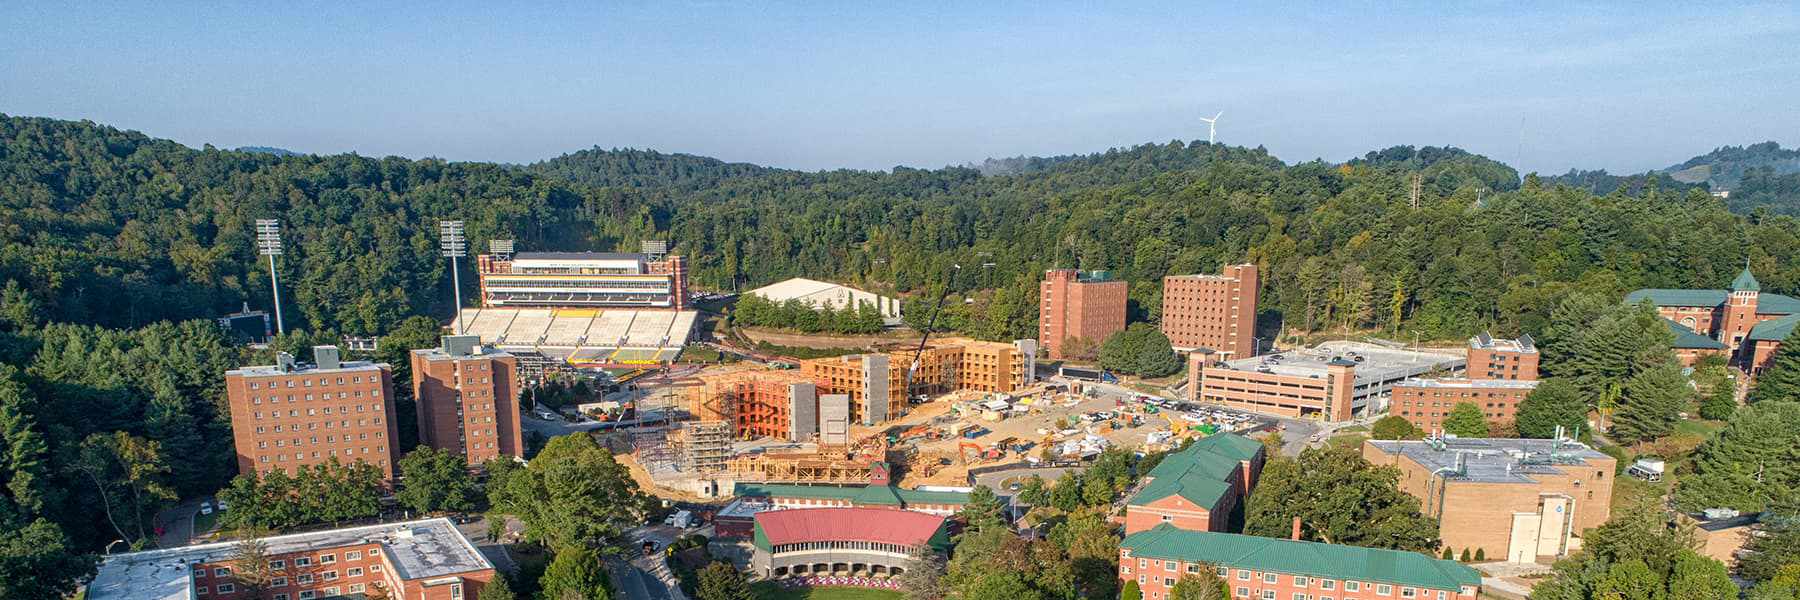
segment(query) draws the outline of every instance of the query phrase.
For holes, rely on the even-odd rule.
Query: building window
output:
[[[359,567],[351,568],[346,570],[346,577],[355,577],[363,575],[363,569]]]
[[[338,579],[338,572],[335,570],[327,570],[322,572],[322,576],[323,580],[328,581],[332,581]]]
[[[195,592],[196,596],[205,596],[210,594],[208,586],[197,586]]]
[[[279,594],[275,594],[272,598],[272,600],[289,600],[289,595],[285,593],[281,593]]]
[[[310,574],[303,574],[296,575],[296,584],[301,585],[310,585],[313,581],[313,576]]]
[[[284,577],[274,577],[270,579],[269,587],[275,588],[276,587],[285,587],[287,584],[287,579]]]
[[[1413,598],[1417,596],[1417,591],[1415,588],[1407,587],[1403,587],[1401,591],[1401,598]]]
[[[1249,591],[1247,587],[1240,586],[1235,589],[1235,596],[1241,598],[1249,598]]]
[[[357,560],[361,558],[361,551],[345,551],[344,558],[346,561],[351,560]]]
[[[1308,581],[1307,577],[1303,576],[1294,576],[1294,585],[1302,587],[1308,585]]]
[[[1335,587],[1336,580],[1322,579],[1317,581],[1321,590],[1333,590]]]
[[[300,591],[299,593],[298,600],[313,600],[315,597],[315,592],[311,591]]]
[[[1391,595],[1392,589],[1390,585],[1384,584],[1376,584],[1376,594],[1386,596]]]
[[[1243,581],[1247,581],[1251,579],[1251,574],[1248,570],[1240,569],[1236,571],[1236,576],[1238,580]]]
[[[230,567],[215,567],[213,570],[213,577],[223,577],[230,576],[232,572]]]
[[[334,564],[336,561],[336,555],[332,553],[320,555],[320,564],[325,565]],[[316,444],[316,437],[314,441]]]
[[[1360,591],[1360,582],[1356,581],[1344,581],[1344,590],[1347,592],[1355,592]]]
[[[1265,573],[1263,579],[1264,583],[1273,584],[1277,583],[1278,579],[1278,575],[1274,573]]]
[[[360,593],[365,591],[365,584],[358,583],[356,584],[350,584],[348,587],[348,592],[353,593]]]
[[[230,583],[217,584],[216,589],[217,593],[222,594],[226,594],[233,593],[235,590],[234,584]]]

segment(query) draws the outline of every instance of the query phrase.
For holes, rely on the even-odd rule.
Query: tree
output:
[[[1698,412],[1701,417],[1710,420],[1724,420],[1729,419],[1731,415],[1738,407],[1735,392],[1735,385],[1729,380],[1723,380],[1715,384],[1703,400]]]
[[[1611,437],[1617,441],[1628,442],[1643,442],[1672,434],[1679,413],[1688,406],[1692,391],[1680,365],[1671,360],[1637,373],[1624,383],[1618,412],[1612,426]]]
[[[401,487],[394,495],[400,503],[419,513],[442,511],[462,512],[475,508],[471,498],[475,490],[475,483],[464,460],[444,449],[435,449],[425,446],[419,446],[404,456],[397,464],[401,477]]]
[[[1174,353],[1168,339],[1160,330],[1146,323],[1135,323],[1109,336],[1101,345],[1098,353],[1100,366],[1110,371],[1137,375],[1143,377],[1161,377],[1178,372],[1182,367],[1182,359]]]
[[[642,521],[650,509],[651,500],[641,493],[625,467],[617,462],[608,451],[599,447],[589,435],[555,436],[527,467],[508,472],[500,482],[490,481],[488,487],[490,501],[497,511],[514,516],[524,523],[526,538],[544,541],[547,547],[560,554],[574,548],[582,548],[603,553],[617,552],[608,542],[616,540],[625,529]]]
[[[1296,460],[1280,460],[1268,462],[1248,503],[1245,534],[1283,538],[1290,536],[1292,520],[1301,519],[1303,539],[1350,545],[1429,552],[1439,546],[1437,520],[1421,515],[1419,500],[1396,489],[1399,473],[1394,467],[1372,465],[1351,448],[1329,447],[1305,449]]]
[[[1005,528],[1005,521],[1002,514],[1006,502],[985,485],[978,485],[970,493],[966,502],[958,515],[975,529]]]
[[[1001,598],[1017,600],[1047,600],[1044,594],[1032,586],[1017,572],[1003,570],[990,572],[978,578],[970,588],[961,595],[967,598]]]
[[[1420,438],[1423,434],[1417,427],[1403,417],[1390,414],[1379,419],[1371,425],[1371,434],[1374,439],[1383,440],[1403,440]]]
[[[1580,389],[1565,379],[1554,378],[1541,381],[1518,405],[1514,423],[1521,438],[1550,439],[1558,426],[1565,428],[1565,435],[1571,438],[1579,437],[1581,431],[1586,425],[1587,404],[1582,398]]]
[[[234,546],[232,554],[232,576],[247,597],[256,600],[262,600],[264,592],[275,575],[268,552],[268,546],[255,531],[246,529],[239,532],[240,539]]]
[[[1677,557],[1668,584],[1667,600],[1731,600],[1737,598],[1739,590],[1736,584],[1730,580],[1726,566],[1718,561],[1691,551],[1684,551]]]
[[[1171,589],[1168,596],[1168,600],[1225,600],[1231,597],[1226,582],[1219,578],[1210,566],[1203,566],[1197,575],[1193,574],[1185,575]]]
[[[1796,519],[1797,511],[1792,508],[1783,508],[1765,512],[1756,535],[1749,538],[1745,553],[1738,562],[1737,569],[1741,577],[1756,581],[1771,581],[1779,578],[1783,571],[1795,569],[1794,565],[1800,565],[1800,519]],[[1799,580],[1792,582],[1800,584]]]
[[[1050,500],[1050,496],[1046,487],[1047,483],[1039,474],[1034,474],[1021,485],[1017,498],[1020,503],[1035,506],[1040,506],[1048,504]]]
[[[755,600],[747,582],[742,574],[728,562],[712,562],[698,571],[696,600]]]
[[[143,539],[149,535],[144,525],[157,512],[173,503],[177,498],[175,492],[162,482],[169,469],[160,454],[160,444],[121,431],[110,434],[92,434],[81,444],[79,465],[81,469],[96,486],[109,521],[122,538],[128,541]]]
[[[936,600],[947,595],[947,589],[940,583],[946,572],[946,557],[923,541],[910,549],[905,569],[897,578],[897,582],[903,590],[907,600]]]
[[[1056,484],[1050,491],[1050,503],[1054,508],[1067,512],[1073,511],[1081,507],[1082,499],[1080,478],[1073,471],[1065,471]]]
[[[1738,410],[1719,432],[1701,444],[1690,463],[1694,473],[1679,480],[1672,495],[1675,505],[1685,510],[1700,510],[1708,508],[1731,508],[1746,512],[1762,511],[1767,507],[1800,506],[1800,465],[1792,458],[1800,455],[1800,437],[1793,434],[1800,429],[1800,403],[1757,403]]]
[[[1140,588],[1135,579],[1129,579],[1124,584],[1121,595],[1121,600],[1142,600],[1143,596]]]
[[[1631,560],[1612,564],[1599,584],[1594,595],[1595,600],[1654,600],[1660,598],[1661,594],[1657,593],[1664,585],[1643,561]]]
[[[576,544],[556,553],[539,581],[542,597],[555,600],[609,600],[611,596],[607,575],[602,565],[601,559],[593,550]],[[562,439],[571,436],[563,436],[555,439]]]
[[[1485,437],[1489,428],[1484,414],[1479,406],[1470,402],[1458,402],[1442,422],[1445,432],[1459,437],[1476,438]]]
[[[59,528],[51,522],[40,518],[19,527],[0,527],[0,598],[64,598],[76,592],[76,580],[91,573],[94,560],[71,549],[67,539]]]
[[[1783,401],[1800,401],[1800,327],[1794,327],[1785,336],[1771,357],[1769,365],[1757,378],[1750,397],[1750,402]]]
[[[494,578],[482,586],[476,596],[476,600],[517,600],[517,596],[510,586],[505,576],[497,574]]]

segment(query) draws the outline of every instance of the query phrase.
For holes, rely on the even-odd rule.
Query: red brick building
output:
[[[1469,350],[1465,374],[1469,379],[1482,380],[1508,380],[1531,381],[1538,379],[1539,353],[1532,339],[1525,334],[1516,339],[1493,338],[1487,331],[1469,340]]]
[[[1442,430],[1442,420],[1460,403],[1471,403],[1482,409],[1485,419],[1491,423],[1512,422],[1520,402],[1537,386],[1538,381],[1518,381],[1507,379],[1475,379],[1441,378],[1437,379],[1410,379],[1393,386],[1389,413],[1404,418],[1423,431],[1428,432]]]
[[[512,355],[481,345],[476,335],[442,336],[440,348],[413,350],[410,359],[421,445],[447,450],[466,459],[469,465],[479,465],[495,457],[520,457],[524,456],[518,400],[516,360]]]
[[[1468,566],[1411,552],[1212,532],[1182,530],[1167,524],[1131,534],[1122,539],[1119,550],[1119,580],[1137,582],[1145,600],[1167,600],[1170,591],[1181,579],[1210,570],[1227,585],[1231,598],[1269,600],[1341,598],[1347,600],[1475,600],[1480,594],[1481,574]]]
[[[1050,359],[1065,359],[1065,343],[1073,337],[1097,344],[1126,327],[1127,282],[1111,280],[1106,271],[1085,272],[1072,269],[1049,269],[1041,285],[1040,305],[1039,345],[1045,348]]]
[[[1678,336],[1677,351],[1688,365],[1707,354],[1718,352],[1726,354],[1731,363],[1751,373],[1758,373],[1765,368],[1782,339],[1800,322],[1800,300],[1780,294],[1761,292],[1759,283],[1747,267],[1723,290],[1643,289],[1628,294],[1625,301],[1634,304],[1648,300],[1655,305],[1660,315],[1681,328],[1675,330]],[[1682,335],[1683,330],[1718,342],[1723,348],[1703,347]]]
[[[259,595],[265,600],[306,600],[371,596],[384,589],[395,600],[473,600],[482,587],[495,579],[496,569],[446,518],[266,537],[262,539],[272,576]],[[236,600],[252,597],[251,590],[235,577],[238,542],[232,541],[105,556],[85,592],[88,600]]]
[[[1234,434],[1220,433],[1197,440],[1186,449],[1168,456],[1145,476],[1145,483],[1127,502],[1124,524],[1127,535],[1167,524],[1180,529],[1199,531],[1228,531],[1241,526],[1243,505],[1260,474],[1265,458],[1263,444]]]
[[[1253,264],[1226,266],[1221,275],[1189,275],[1164,277],[1161,319],[1161,329],[1177,350],[1189,351],[1204,348],[1214,350],[1225,360],[1248,358],[1255,355],[1255,325],[1259,283],[1257,267]]]
[[[334,457],[343,463],[364,462],[379,468],[388,480],[393,479],[397,428],[393,420],[391,371],[389,365],[370,362],[342,362],[335,346],[314,347],[315,364],[299,364],[291,354],[279,353],[276,365],[244,367],[225,372],[225,383],[240,474],[324,463]]]

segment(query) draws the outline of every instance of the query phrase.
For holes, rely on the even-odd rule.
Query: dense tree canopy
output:
[[[1293,519],[1300,519],[1303,539],[1332,543],[1429,552],[1439,547],[1437,520],[1420,514],[1420,501],[1396,488],[1400,472],[1392,466],[1370,464],[1356,450],[1334,446],[1305,449],[1297,459],[1269,461],[1248,501],[1245,534],[1269,537],[1289,537]]]
[[[1546,439],[1554,435],[1558,426],[1565,428],[1564,434],[1571,438],[1579,437],[1586,428],[1588,407],[1577,387],[1564,379],[1552,378],[1541,381],[1519,404],[1516,411],[1514,423],[1520,437]]]
[[[1718,433],[1701,444],[1690,464],[1694,473],[1680,480],[1674,492],[1675,503],[1685,510],[1700,510],[1710,508],[1731,508],[1746,512],[1758,512],[1770,507],[1800,507],[1800,437],[1794,434],[1800,430],[1800,403],[1781,402],[1756,404],[1738,410]]]

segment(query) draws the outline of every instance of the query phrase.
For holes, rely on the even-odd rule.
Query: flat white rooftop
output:
[[[1533,380],[1491,380],[1487,379],[1475,380],[1463,378],[1415,378],[1404,381],[1397,385],[1428,388],[1461,389],[1534,389],[1540,382]]]
[[[1460,369],[1467,363],[1465,358],[1454,354],[1414,351],[1361,342],[1339,341],[1324,343],[1312,348],[1274,353],[1226,361],[1227,367],[1234,370],[1323,379],[1332,361],[1347,361],[1355,364],[1353,373],[1358,382],[1371,379],[1383,381],[1406,376],[1422,374],[1438,369]]]
[[[426,579],[492,569],[492,564],[445,518],[432,519],[266,537],[262,539],[270,556],[312,550],[321,550],[377,542],[401,580]],[[192,570],[196,564],[230,561],[238,542],[220,542],[175,548],[118,554],[104,557],[86,593],[87,600],[190,600],[196,597]]]
[[[279,366],[271,365],[248,366],[226,371],[227,375],[236,374],[247,377],[326,374],[372,371],[377,371],[389,365],[368,361],[347,361],[340,363],[340,368],[330,369],[324,369],[303,365],[297,366],[291,370],[283,371]]]

